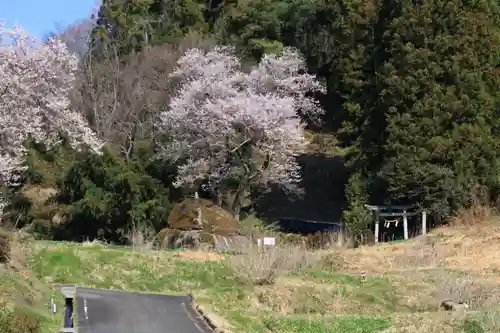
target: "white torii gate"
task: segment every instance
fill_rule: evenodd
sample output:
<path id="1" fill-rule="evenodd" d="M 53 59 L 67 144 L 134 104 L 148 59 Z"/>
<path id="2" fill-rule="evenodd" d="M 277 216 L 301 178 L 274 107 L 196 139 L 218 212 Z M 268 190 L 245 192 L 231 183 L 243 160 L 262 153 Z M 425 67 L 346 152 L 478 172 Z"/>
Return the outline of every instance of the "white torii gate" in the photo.
<path id="1" fill-rule="evenodd" d="M 408 233 L 408 216 L 415 216 L 421 214 L 422 234 L 427 234 L 427 214 L 425 210 L 419 211 L 417 206 L 411 205 L 396 205 L 392 206 L 378 205 L 365 205 L 365 207 L 373 212 L 375 223 L 375 243 L 379 242 L 380 221 L 380 217 L 403 217 L 404 239 L 406 240 L 409 238 Z"/>

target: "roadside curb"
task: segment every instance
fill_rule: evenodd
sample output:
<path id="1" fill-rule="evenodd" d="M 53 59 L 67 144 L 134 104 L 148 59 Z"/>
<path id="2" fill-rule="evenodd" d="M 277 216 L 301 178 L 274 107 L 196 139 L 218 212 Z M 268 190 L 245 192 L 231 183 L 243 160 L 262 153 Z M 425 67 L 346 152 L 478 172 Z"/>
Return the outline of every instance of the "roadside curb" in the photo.
<path id="1" fill-rule="evenodd" d="M 191 306 L 192 308 L 199 316 L 204 322 L 213 332 L 218 333 L 225 333 L 224 330 L 219 329 L 213 322 L 205 313 L 202 309 L 196 302 L 194 296 L 191 294 L 188 295 L 191 301 Z"/>

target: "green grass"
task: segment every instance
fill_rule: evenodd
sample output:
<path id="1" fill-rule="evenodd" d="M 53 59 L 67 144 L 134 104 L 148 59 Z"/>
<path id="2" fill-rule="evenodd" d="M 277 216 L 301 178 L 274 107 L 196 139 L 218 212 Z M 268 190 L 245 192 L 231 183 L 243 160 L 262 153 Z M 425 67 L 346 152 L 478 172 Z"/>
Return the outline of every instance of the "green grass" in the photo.
<path id="1" fill-rule="evenodd" d="M 379 332 L 390 327 L 390 322 L 387 318 L 377 317 L 340 317 L 335 319 L 325 320 L 295 319 L 283 318 L 272 320 L 267 320 L 266 324 L 272 332 L 284 332 L 307 333 L 311 332 L 318 333 L 339 333 L 343 332 L 362 333 L 372 333 Z"/>
<path id="2" fill-rule="evenodd" d="M 56 314 L 52 314 L 50 301 L 52 297 L 58 309 L 62 309 L 63 303 L 63 297 L 50 286 L 42 283 L 35 276 L 22 274 L 15 270 L 2 267 L 0 270 L 0 330 L 3 333 L 29 333 L 34 324 L 39 321 L 40 327 L 39 332 L 44 333 L 49 333 L 58 331 L 63 325 L 63 315 L 60 310 Z"/>
<path id="3" fill-rule="evenodd" d="M 0 265 L 0 333 L 47 333 L 56 331 L 63 325 L 62 313 L 51 314 L 51 296 L 59 307 L 63 301 L 61 295 L 56 296 L 55 290 L 49 285 L 41 281 L 38 277 L 30 268 L 27 261 L 33 247 L 33 240 L 29 235 L 22 233 L 11 233 L 4 230 L 0 230 L 3 240 L 1 249 L 8 260 Z"/>
<path id="4" fill-rule="evenodd" d="M 171 251 L 135 252 L 126 247 L 112 247 L 96 244 L 79 244 L 63 242 L 36 242 L 30 263 L 37 279 L 47 285 L 53 283 L 73 283 L 86 287 L 173 294 L 193 294 L 200 305 L 213 317 L 216 324 L 231 332 L 252 333 L 307 333 L 376 333 L 401 324 L 402 319 L 429 315 L 408 304 L 405 293 L 412 292 L 411 286 L 399 283 L 395 280 L 386 276 L 360 276 L 337 271 L 323 270 L 314 265 L 280 278 L 272 285 L 252 285 L 239 282 L 227 261 L 200 261 L 183 259 Z M 483 333 L 472 320 L 458 323 L 454 332 L 473 333 Z M 498 320 L 498 316 L 489 315 L 489 321 Z M 485 323 L 485 318 L 479 318 L 478 322 Z M 43 327 L 50 327 L 47 321 Z M 485 333 L 493 332 L 487 329 Z"/>
<path id="5" fill-rule="evenodd" d="M 338 272 L 312 270 L 304 273 L 309 277 L 315 282 L 322 283 L 335 284 L 345 294 L 349 294 L 349 290 L 353 301 L 357 301 L 361 304 L 371 304 L 378 307 L 382 311 L 386 310 L 391 312 L 396 311 L 400 303 L 400 295 L 398 295 L 398 291 L 394 286 L 390 279 L 386 277 L 370 276 L 364 277 L 353 275 L 349 275 Z"/>
<path id="6" fill-rule="evenodd" d="M 125 248 L 107 248 L 100 245 L 89 245 L 85 246 L 68 243 L 62 243 L 58 245 L 39 246 L 38 250 L 32 259 L 34 271 L 42 278 L 53 283 L 76 283 L 83 286 L 112 289 L 157 292 L 178 293 L 209 288 L 220 290 L 235 286 L 229 277 L 228 271 L 218 263 L 183 261 L 170 258 L 167 251 L 160 256 L 131 251 Z"/>
<path id="7" fill-rule="evenodd" d="M 224 321 L 223 326 L 237 332 L 314 332 L 365 333 L 378 332 L 388 327 L 390 322 L 389 317 L 374 317 L 371 313 L 357 317 L 338 317 L 330 308 L 329 302 L 338 295 L 336 290 L 323 290 L 321 286 L 335 283 L 343 286 L 347 297 L 351 293 L 356 296 L 354 311 L 366 302 L 368 307 L 374 309 L 383 308 L 391 301 L 390 282 L 382 279 L 360 282 L 359 278 L 343 274 L 335 274 L 318 271 L 309 271 L 289 278 L 311 283 L 301 285 L 289 295 L 289 299 L 283 301 L 291 303 L 287 314 L 269 310 L 268 305 L 281 296 L 275 286 L 254 286 L 243 284 L 234 279 L 231 268 L 223 261 L 198 261 L 175 258 L 172 252 L 164 251 L 146 253 L 136 252 L 124 247 L 109 247 L 97 244 L 86 244 L 38 242 L 31 263 L 38 277 L 47 283 L 75 283 L 81 286 L 89 287 L 159 293 L 180 294 L 194 294 L 198 303 Z M 371 294 L 367 293 L 373 286 L 377 287 Z M 332 298 L 326 296 L 331 293 Z"/>

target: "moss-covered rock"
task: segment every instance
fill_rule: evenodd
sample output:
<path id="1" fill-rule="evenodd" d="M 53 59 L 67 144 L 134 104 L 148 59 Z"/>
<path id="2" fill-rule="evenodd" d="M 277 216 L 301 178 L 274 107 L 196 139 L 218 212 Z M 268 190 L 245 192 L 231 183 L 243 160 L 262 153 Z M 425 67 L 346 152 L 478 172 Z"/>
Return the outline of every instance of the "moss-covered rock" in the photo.
<path id="1" fill-rule="evenodd" d="M 209 234 L 213 234 L 223 236 L 227 236 L 240 235 L 241 233 L 239 224 L 230 213 L 206 199 L 185 199 L 182 202 L 175 204 L 168 219 L 168 226 L 170 229 L 183 230 L 202 230 Z M 198 222 L 198 208 L 201 207 L 202 218 L 201 225 Z"/>

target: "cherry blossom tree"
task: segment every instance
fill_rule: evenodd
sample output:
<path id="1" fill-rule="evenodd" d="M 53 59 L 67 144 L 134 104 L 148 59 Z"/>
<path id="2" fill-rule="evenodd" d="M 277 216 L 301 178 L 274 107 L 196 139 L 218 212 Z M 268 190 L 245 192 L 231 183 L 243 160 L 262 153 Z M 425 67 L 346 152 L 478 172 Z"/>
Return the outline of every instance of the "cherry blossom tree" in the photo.
<path id="1" fill-rule="evenodd" d="M 79 114 L 71 110 L 69 97 L 78 63 L 76 57 L 69 52 L 65 44 L 59 40 L 54 38 L 42 43 L 32 38 L 19 27 L 11 29 L 0 23 L 0 178 L 5 185 L 16 181 L 16 173 L 22 169 L 23 156 L 25 152 L 24 143 L 30 138 L 38 142 L 43 142 L 49 146 L 58 142 L 61 138 L 60 134 L 64 135 L 75 148 L 84 143 L 96 151 L 100 150 L 102 143 L 92 130 L 88 126 L 86 120 Z"/>
<path id="2" fill-rule="evenodd" d="M 179 162 L 178 177 L 175 185 L 181 187 L 197 187 L 201 185 L 209 187 L 219 198 L 228 191 L 232 192 L 231 210 L 238 217 L 242 197 L 250 187 L 256 185 L 265 187 L 271 183 L 288 184 L 300 181 L 300 169 L 295 157 L 304 151 L 307 141 L 304 132 L 305 126 L 304 117 L 317 119 L 323 112 L 315 100 L 306 95 L 312 91 L 323 91 L 323 88 L 313 75 L 307 74 L 303 58 L 295 49 L 286 48 L 278 55 L 265 55 L 257 66 L 247 72 L 243 71 L 232 47 L 218 46 L 207 52 L 197 49 L 191 49 L 178 60 L 176 69 L 170 76 L 180 81 L 180 88 L 165 111 L 161 113 L 159 127 L 169 138 L 168 143 L 162 145 L 165 154 Z"/>

